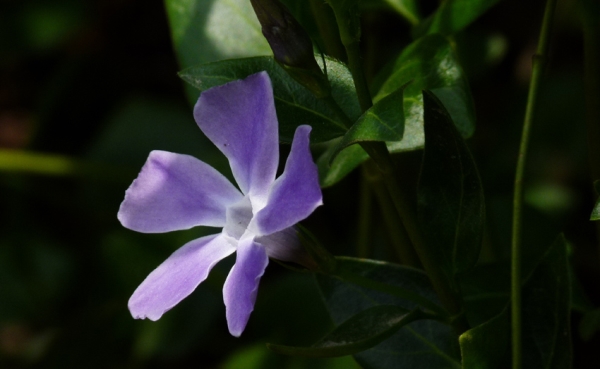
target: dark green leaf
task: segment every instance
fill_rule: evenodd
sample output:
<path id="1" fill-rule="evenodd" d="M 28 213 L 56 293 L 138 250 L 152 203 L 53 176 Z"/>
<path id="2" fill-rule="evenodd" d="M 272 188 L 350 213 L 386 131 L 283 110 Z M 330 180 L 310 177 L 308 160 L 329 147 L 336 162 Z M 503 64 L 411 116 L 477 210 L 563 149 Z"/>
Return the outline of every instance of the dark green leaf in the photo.
<path id="1" fill-rule="evenodd" d="M 458 273 L 463 272 L 473 267 L 478 258 L 483 233 L 484 219 L 484 197 L 480 178 L 475 163 L 465 142 L 453 123 L 452 119 L 438 98 L 429 91 L 424 91 L 425 127 L 426 146 L 424 153 L 418 192 L 418 208 L 420 225 L 422 226 L 427 244 L 437 258 L 437 262 L 449 278 L 454 279 Z"/>
<path id="2" fill-rule="evenodd" d="M 346 147 L 356 143 L 368 141 L 401 141 L 404 131 L 404 112 L 402 106 L 403 92 L 406 86 L 406 84 L 394 92 L 388 95 L 375 104 L 361 116 L 343 137 L 335 149 L 335 151 L 330 159 L 330 163 L 334 160 L 337 154 Z"/>
<path id="3" fill-rule="evenodd" d="M 509 344 L 510 327 L 508 310 L 506 307 L 503 312 L 490 320 L 462 334 L 459 338 L 461 349 L 463 369 L 492 369 L 501 368 L 508 354 Z"/>
<path id="4" fill-rule="evenodd" d="M 427 34 L 433 34 L 437 33 L 447 36 L 454 34 L 467 26 L 488 10 L 492 6 L 500 0 L 447 0 L 442 2 L 437 10 L 417 27 L 413 32 L 414 38 Z"/>
<path id="5" fill-rule="evenodd" d="M 433 320 L 423 320 L 409 324 L 375 347 L 355 355 L 356 359 L 364 369 L 427 368 L 460 368 L 458 348 L 456 335 L 449 326 Z M 317 281 L 328 309 L 335 325 L 338 326 L 353 316 L 374 306 L 383 305 L 395 305 L 407 310 L 415 309 L 418 305 L 412 301 L 387 293 L 363 287 L 329 276 L 317 276 Z M 411 291 L 435 303 L 439 303 L 427 276 L 421 271 L 388 263 L 362 259 L 338 258 L 338 267 L 346 272 L 380 283 Z"/>
<path id="6" fill-rule="evenodd" d="M 325 0 L 332 8 L 336 18 L 342 43 L 346 45 L 356 42 L 359 42 L 361 33 L 360 26 L 360 16 L 359 3 L 362 1 L 356 0 Z"/>
<path id="7" fill-rule="evenodd" d="M 510 296 L 510 264 L 506 262 L 499 262 L 497 263 L 488 263 L 478 265 L 460 277 L 462 295 L 464 301 L 466 314 L 469 324 L 473 327 L 481 325 L 497 316 L 508 303 Z"/>
<path id="8" fill-rule="evenodd" d="M 596 310 L 589 311 L 584 314 L 581 320 L 578 328 L 581 339 L 585 342 L 590 341 L 600 330 L 600 309 L 594 309 Z"/>
<path id="9" fill-rule="evenodd" d="M 419 310 L 414 310 L 410 312 L 396 306 L 386 305 L 379 305 L 365 310 L 352 317 L 340 325 L 311 347 L 296 347 L 271 344 L 267 344 L 268 348 L 276 352 L 287 355 L 313 357 L 332 357 L 356 354 L 366 350 L 380 343 L 388 338 L 402 327 L 414 321 L 425 318 L 428 316 Z"/>
<path id="10" fill-rule="evenodd" d="M 422 90 L 427 89 L 432 91 L 443 103 L 449 112 L 454 123 L 463 137 L 470 137 L 474 130 L 475 115 L 467 80 L 450 45 L 446 39 L 439 35 L 429 35 L 410 44 L 393 63 L 388 66 L 376 79 L 374 91 L 378 91 L 374 99 L 375 104 L 410 81 L 404 92 L 403 108 L 405 120 L 403 137 L 401 141 L 387 143 L 388 149 L 393 153 L 415 150 L 423 147 L 424 143 Z M 341 179 L 354 168 L 360 164 L 358 152 L 364 152 L 355 148 L 352 155 L 344 155 L 344 150 L 337 159 L 338 163 L 330 168 L 326 165 L 330 160 L 319 160 L 319 167 L 322 183 L 327 177 L 327 184 L 332 185 Z M 349 157 L 352 163 L 342 163 L 345 156 Z M 365 154 L 361 157 L 365 160 L 369 157 Z M 331 155 L 333 150 L 323 155 Z M 338 170 L 341 166 L 345 170 Z"/>
<path id="11" fill-rule="evenodd" d="M 594 189 L 597 195 L 600 195 L 600 180 L 595 180 L 593 186 L 594 184 Z"/>
<path id="12" fill-rule="evenodd" d="M 315 143 L 325 141 L 343 135 L 347 129 L 323 101 L 318 100 L 307 90 L 295 81 L 269 56 L 229 60 L 200 65 L 183 70 L 179 73 L 180 77 L 200 91 L 235 80 L 244 78 L 251 74 L 265 70 L 269 73 L 273 86 L 277 113 L 280 125 L 279 129 L 280 139 L 285 142 L 291 142 L 295 130 L 299 125 L 306 124 L 312 125 L 311 142 Z M 347 115 L 354 120 L 359 116 L 360 112 L 350 73 L 343 64 L 330 58 L 326 58 L 328 76 L 331 83 L 333 95 Z"/>
<path id="13" fill-rule="evenodd" d="M 523 363 L 525 368 L 566 369 L 571 368 L 572 355 L 570 327 L 570 302 L 571 286 L 568 266 L 567 243 L 562 234 L 554 243 L 527 281 L 523 288 L 522 294 L 523 318 Z"/>

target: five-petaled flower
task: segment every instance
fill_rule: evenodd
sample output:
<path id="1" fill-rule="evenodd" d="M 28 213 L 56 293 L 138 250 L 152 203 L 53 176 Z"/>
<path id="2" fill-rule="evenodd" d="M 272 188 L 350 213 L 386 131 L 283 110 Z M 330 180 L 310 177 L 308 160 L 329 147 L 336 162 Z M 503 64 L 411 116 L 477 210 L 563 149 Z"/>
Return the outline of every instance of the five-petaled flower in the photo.
<path id="1" fill-rule="evenodd" d="M 135 318 L 157 319 L 191 293 L 208 275 L 212 267 L 220 260 L 237 251 L 236 260 L 224 284 L 223 292 L 229 332 L 238 337 L 244 329 L 254 306 L 259 281 L 268 263 L 269 257 L 287 261 L 299 261 L 303 254 L 293 226 L 311 214 L 322 202 L 317 171 L 309 150 L 310 125 L 297 128 L 283 173 L 275 180 L 279 159 L 278 126 L 271 83 L 267 73 L 261 72 L 240 80 L 206 90 L 201 95 L 194 109 L 194 117 L 199 127 L 227 158 L 239 189 L 232 184 L 218 171 L 194 157 L 162 151 L 153 151 L 136 179 L 127 191 L 117 217 L 125 227 L 139 232 L 156 233 L 186 229 L 196 226 L 222 227 L 222 232 L 190 241 L 176 251 L 150 274 L 134 292 L 127 305 Z"/>

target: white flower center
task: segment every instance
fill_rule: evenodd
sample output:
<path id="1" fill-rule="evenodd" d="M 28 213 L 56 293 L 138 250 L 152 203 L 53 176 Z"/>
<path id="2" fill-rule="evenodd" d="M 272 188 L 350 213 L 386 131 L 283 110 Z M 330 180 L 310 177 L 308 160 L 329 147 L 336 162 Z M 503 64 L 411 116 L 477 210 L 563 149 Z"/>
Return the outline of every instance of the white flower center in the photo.
<path id="1" fill-rule="evenodd" d="M 226 213 L 226 223 L 222 231 L 227 235 L 237 240 L 239 240 L 246 231 L 250 222 L 253 217 L 253 209 L 250 200 L 247 196 L 238 202 L 227 208 Z"/>

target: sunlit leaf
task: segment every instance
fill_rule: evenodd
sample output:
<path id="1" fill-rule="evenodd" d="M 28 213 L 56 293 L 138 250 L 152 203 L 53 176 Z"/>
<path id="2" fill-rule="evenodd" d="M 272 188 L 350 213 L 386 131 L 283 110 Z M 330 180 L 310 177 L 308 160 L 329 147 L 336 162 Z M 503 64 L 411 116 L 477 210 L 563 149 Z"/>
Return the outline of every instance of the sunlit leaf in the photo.
<path id="1" fill-rule="evenodd" d="M 450 326 L 432 320 L 422 320 L 409 324 L 375 347 L 355 355 L 355 358 L 364 369 L 445 368 L 460 368 L 457 336 Z M 397 296 L 343 281 L 338 278 L 317 275 L 317 280 L 325 302 L 336 327 L 360 312 L 375 306 L 384 305 L 395 305 L 410 311 L 418 306 L 414 302 Z M 438 303 L 436 295 L 432 288 L 428 278 L 422 271 L 393 264 L 362 259 L 338 258 L 338 268 L 344 268 L 347 273 L 351 273 L 380 283 L 394 286 L 411 291 L 433 302 Z"/>
<path id="2" fill-rule="evenodd" d="M 461 134 L 465 137 L 472 135 L 475 125 L 475 118 L 473 105 L 466 77 L 448 41 L 440 35 L 429 35 L 414 42 L 407 47 L 391 65 L 387 67 L 377 79 L 376 84 L 380 86 L 373 100 L 377 102 L 410 81 L 404 92 L 405 131 L 403 140 L 389 147 L 392 152 L 397 152 L 418 149 L 424 145 L 423 124 L 423 107 L 422 90 L 426 89 L 432 91 L 442 102 L 450 114 L 454 123 Z"/>
<path id="3" fill-rule="evenodd" d="M 332 155 L 337 152 L 337 145 L 340 140 L 338 139 L 331 142 L 328 148 L 317 160 L 317 166 L 319 171 L 319 175 L 321 187 L 328 187 L 333 185 L 343 178 L 369 157 L 367 153 L 358 145 L 354 145 L 347 147 L 338 153 L 333 161 L 331 161 Z"/>
<path id="4" fill-rule="evenodd" d="M 279 132 L 281 141 L 291 142 L 295 130 L 299 125 L 308 124 L 312 126 L 311 139 L 312 143 L 325 141 L 343 135 L 347 129 L 329 107 L 322 101 L 317 99 L 307 90 L 295 81 L 270 57 L 266 56 L 222 61 L 200 65 L 185 69 L 179 73 L 180 77 L 200 91 L 235 80 L 244 78 L 251 74 L 266 70 L 270 76 L 273 86 L 276 108 L 280 125 Z M 359 117 L 360 111 L 349 71 L 343 64 L 328 57 L 326 61 L 328 74 L 332 87 L 332 94 L 345 112 L 352 119 Z"/>
<path id="5" fill-rule="evenodd" d="M 425 138 L 426 142 L 418 191 L 418 206 L 419 218 L 427 244 L 447 277 L 453 280 L 457 274 L 472 268 L 478 258 L 483 232 L 485 210 L 482 184 L 473 158 L 464 140 L 452 122 L 452 119 L 438 98 L 429 91 L 423 91 L 425 115 Z"/>
<path id="6" fill-rule="evenodd" d="M 402 87 L 382 99 L 365 112 L 348 131 L 343 137 L 337 146 L 333 155 L 330 159 L 330 163 L 341 150 L 350 145 L 362 142 L 375 141 L 401 141 L 404 131 L 404 112 L 402 108 L 402 104 L 403 93 L 405 86 Z"/>
<path id="7" fill-rule="evenodd" d="M 164 0 L 171 29 L 173 44 L 181 66 L 186 67 L 226 59 L 271 54 L 270 48 L 262 34 L 260 25 L 248 0 Z"/>
<path id="8" fill-rule="evenodd" d="M 472 99 L 469 91 L 468 82 L 448 41 L 440 35 L 429 35 L 414 42 L 405 49 L 392 64 L 388 65 L 377 77 L 372 91 L 378 91 L 374 98 L 375 103 L 397 90 L 408 82 L 403 95 L 404 125 L 403 140 L 395 142 L 387 142 L 388 149 L 393 153 L 415 150 L 424 146 L 422 89 L 427 89 L 431 91 L 443 102 L 459 132 L 464 138 L 472 135 L 475 125 L 475 117 Z M 334 163 L 328 167 L 329 160 L 319 158 L 319 168 L 322 183 L 329 185 L 336 183 L 368 157 L 363 151 L 355 148 L 347 154 L 343 150 Z M 323 156 L 331 155 L 334 149 L 323 154 Z M 348 163 L 344 162 L 346 156 Z"/>
<path id="9" fill-rule="evenodd" d="M 451 35 L 459 31 L 469 25 L 484 13 L 492 6 L 496 4 L 499 0 L 447 0 L 440 3 L 439 8 L 430 16 L 425 20 L 414 30 L 413 35 L 416 37 L 426 34 L 433 34 L 438 33 L 444 35 Z"/>
<path id="10" fill-rule="evenodd" d="M 412 322 L 427 317 L 421 310 L 414 310 L 410 312 L 396 306 L 386 305 L 379 305 L 362 311 L 344 322 L 316 343 L 310 347 L 296 347 L 272 344 L 267 345 L 271 350 L 283 354 L 296 356 L 317 357 L 334 357 L 355 354 L 366 350 L 380 343 L 388 338 L 402 327 Z"/>

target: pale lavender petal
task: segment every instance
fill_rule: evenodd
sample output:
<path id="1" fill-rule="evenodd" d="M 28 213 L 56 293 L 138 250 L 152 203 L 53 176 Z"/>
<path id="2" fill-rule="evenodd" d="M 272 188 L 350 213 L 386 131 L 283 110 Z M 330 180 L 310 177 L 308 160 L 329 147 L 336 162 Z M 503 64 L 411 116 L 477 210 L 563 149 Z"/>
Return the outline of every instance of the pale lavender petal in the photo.
<path id="1" fill-rule="evenodd" d="M 277 168 L 279 151 L 278 144 L 278 126 L 271 83 L 266 71 L 249 76 L 245 79 L 232 82 L 206 90 L 201 95 L 194 108 L 194 116 L 197 123 L 206 136 L 224 153 L 229 160 L 234 177 L 243 193 L 251 195 L 253 202 L 258 201 L 264 203 L 270 186 L 274 181 Z"/>
<path id="2" fill-rule="evenodd" d="M 262 244 L 265 247 L 268 257 L 282 261 L 297 263 L 310 269 L 314 269 L 316 265 L 314 261 L 302 245 L 299 238 L 297 230 L 293 226 L 269 235 L 258 237 L 254 240 L 258 243 Z"/>
<path id="3" fill-rule="evenodd" d="M 319 184 L 317 168 L 312 159 L 309 146 L 309 135 L 311 130 L 311 126 L 303 125 L 296 129 L 290 153 L 283 174 L 275 182 L 268 198 L 267 205 L 256 214 L 256 225 L 260 234 L 267 235 L 287 228 L 308 217 L 316 207 L 322 205 L 322 194 Z"/>
<path id="4" fill-rule="evenodd" d="M 129 300 L 128 307 L 133 317 L 137 319 L 147 318 L 154 321 L 158 320 L 165 312 L 169 310 L 194 291 L 199 284 L 206 279 L 210 271 L 215 264 L 235 251 L 235 247 L 221 235 L 211 235 L 194 240 L 186 244 L 173 253 L 170 257 L 152 272 L 148 276 L 135 291 Z"/>
<path id="5" fill-rule="evenodd" d="M 268 257 L 264 247 L 256 242 L 250 237 L 239 242 L 236 257 L 236 262 L 234 266 L 231 270 L 225 282 L 223 290 L 224 301 L 226 306 L 226 316 L 230 333 L 234 336 L 239 337 L 245 328 L 250 315 L 254 308 L 259 282 L 268 263 Z"/>
<path id="6" fill-rule="evenodd" d="M 140 232 L 149 233 L 157 233 L 190 228 L 199 225 L 221 227 L 226 224 L 226 208 L 243 198 L 240 192 L 220 173 L 205 163 L 191 156 L 161 151 L 152 151 L 137 178 L 127 190 L 117 216 L 124 227 Z"/>

